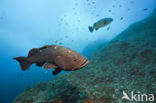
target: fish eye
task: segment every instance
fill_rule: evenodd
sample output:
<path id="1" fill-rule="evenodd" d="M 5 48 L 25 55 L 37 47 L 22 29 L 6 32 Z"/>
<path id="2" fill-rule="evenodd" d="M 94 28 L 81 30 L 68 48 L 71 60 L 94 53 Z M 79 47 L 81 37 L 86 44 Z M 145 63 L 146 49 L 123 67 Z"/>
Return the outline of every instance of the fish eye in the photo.
<path id="1" fill-rule="evenodd" d="M 75 56 L 73 56 L 73 61 L 77 61 L 77 57 Z"/>

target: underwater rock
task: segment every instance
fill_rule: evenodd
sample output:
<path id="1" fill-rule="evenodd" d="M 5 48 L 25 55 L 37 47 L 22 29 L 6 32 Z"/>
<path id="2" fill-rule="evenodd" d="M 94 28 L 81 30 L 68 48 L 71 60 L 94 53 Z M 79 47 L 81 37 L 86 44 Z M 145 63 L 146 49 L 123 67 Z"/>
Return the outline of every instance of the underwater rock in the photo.
<path id="1" fill-rule="evenodd" d="M 49 82 L 45 82 L 34 85 L 27 89 L 14 100 L 13 103 L 121 103 L 121 99 L 123 96 L 123 91 L 129 94 L 133 90 L 135 94 L 139 91 L 141 93 L 152 94 L 156 93 L 156 63 L 156 36 L 153 35 L 153 33 L 156 33 L 156 13 L 153 13 L 151 16 L 144 20 L 137 23 L 133 24 L 114 39 L 106 45 L 102 46 L 94 52 L 91 58 L 89 65 L 83 69 L 77 71 L 73 71 L 67 74 L 62 75 L 57 77 L 54 81 Z M 151 62 L 147 64 L 146 60 L 149 61 Z M 130 102 L 125 100 L 125 103 Z M 137 103 L 134 100 L 133 103 Z"/>

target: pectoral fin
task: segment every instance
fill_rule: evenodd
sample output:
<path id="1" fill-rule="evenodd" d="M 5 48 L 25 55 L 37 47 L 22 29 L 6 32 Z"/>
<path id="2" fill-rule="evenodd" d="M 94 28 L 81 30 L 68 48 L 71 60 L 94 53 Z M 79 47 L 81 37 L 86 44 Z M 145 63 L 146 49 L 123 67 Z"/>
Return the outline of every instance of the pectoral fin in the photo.
<path id="1" fill-rule="evenodd" d="M 93 32 L 94 28 L 91 26 L 88 27 L 88 28 L 90 32 Z"/>
<path id="2" fill-rule="evenodd" d="M 46 62 L 45 64 L 44 62 L 43 68 L 45 69 L 49 69 L 56 68 L 58 67 L 54 64 Z"/>
<path id="3" fill-rule="evenodd" d="M 99 28 L 95 28 L 96 32 Z"/>
<path id="4" fill-rule="evenodd" d="M 37 65 L 35 66 L 39 66 L 40 67 L 44 65 L 44 62 L 39 62 L 35 64 Z"/>
<path id="5" fill-rule="evenodd" d="M 61 73 L 61 69 L 58 68 L 53 71 L 53 75 L 57 75 L 60 71 Z"/>

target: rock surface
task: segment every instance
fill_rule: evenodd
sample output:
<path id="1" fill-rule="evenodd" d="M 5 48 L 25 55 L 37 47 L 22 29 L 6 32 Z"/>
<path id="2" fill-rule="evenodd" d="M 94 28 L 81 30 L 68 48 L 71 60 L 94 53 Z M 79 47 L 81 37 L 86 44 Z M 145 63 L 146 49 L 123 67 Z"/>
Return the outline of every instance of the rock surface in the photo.
<path id="1" fill-rule="evenodd" d="M 123 95 L 122 92 L 124 91 L 130 95 L 131 91 L 143 93 L 149 94 L 152 93 L 156 93 L 156 13 L 153 13 L 151 16 L 144 20 L 137 23 L 133 24 L 127 29 L 120 34 L 113 40 L 107 45 L 103 46 L 95 52 L 93 54 L 91 57 L 90 64 L 86 67 L 80 70 L 71 72 L 67 74 L 57 77 L 57 79 L 51 82 L 44 82 L 33 86 L 27 89 L 14 100 L 13 103 L 121 103 L 121 99 Z M 128 103 L 125 99 L 123 102 Z"/>

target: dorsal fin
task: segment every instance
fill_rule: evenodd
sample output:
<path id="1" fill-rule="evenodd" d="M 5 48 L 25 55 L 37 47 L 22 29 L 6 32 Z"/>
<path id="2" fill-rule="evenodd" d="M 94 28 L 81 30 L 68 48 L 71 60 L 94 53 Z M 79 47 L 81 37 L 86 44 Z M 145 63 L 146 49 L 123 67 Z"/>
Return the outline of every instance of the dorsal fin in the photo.
<path id="1" fill-rule="evenodd" d="M 53 45 L 45 45 L 45 46 L 38 48 L 34 48 L 29 51 L 28 56 L 29 57 L 30 57 L 36 54 L 37 53 L 41 50 L 51 47 Z"/>
<path id="2" fill-rule="evenodd" d="M 45 49 L 51 47 L 53 45 L 46 45 L 44 46 L 39 48 L 39 50 Z"/>
<path id="3" fill-rule="evenodd" d="M 30 57 L 34 55 L 39 52 L 39 49 L 35 48 L 34 48 L 30 50 L 28 54 L 28 57 Z"/>

